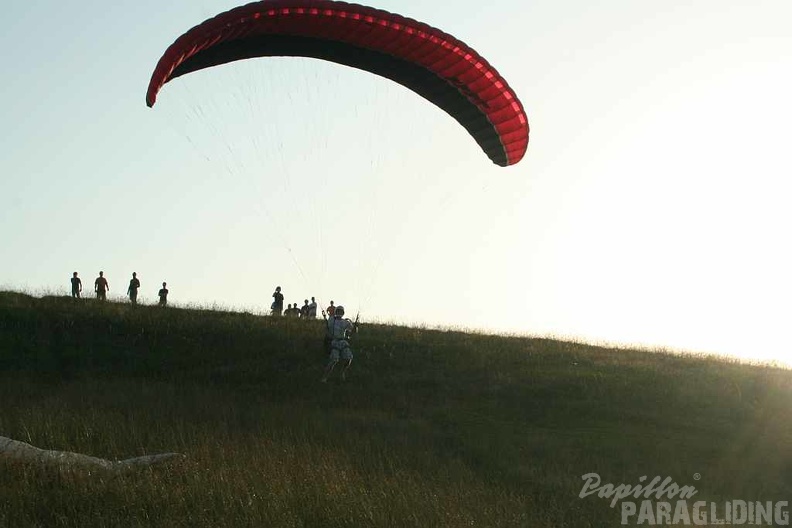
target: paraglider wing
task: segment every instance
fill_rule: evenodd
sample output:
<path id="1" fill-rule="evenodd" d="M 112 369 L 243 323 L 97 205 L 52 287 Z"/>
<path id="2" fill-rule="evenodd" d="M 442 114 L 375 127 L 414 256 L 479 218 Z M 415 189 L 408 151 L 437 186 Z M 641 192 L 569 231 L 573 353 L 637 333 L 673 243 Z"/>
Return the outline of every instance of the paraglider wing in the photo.
<path id="1" fill-rule="evenodd" d="M 527 148 L 529 131 L 528 122 L 522 105 L 514 92 L 493 67 L 470 47 L 450 35 L 423 23 L 378 9 L 330 0 L 263 0 L 232 9 L 202 23 L 182 35 L 166 50 L 152 75 L 146 98 L 149 107 L 153 106 L 160 89 L 173 78 L 206 68 L 242 59 L 271 56 L 296 56 L 317 58 L 361 69 L 390 79 L 412 90 L 450 114 L 469 132 L 492 161 L 501 166 L 512 165 L 521 160 Z"/>

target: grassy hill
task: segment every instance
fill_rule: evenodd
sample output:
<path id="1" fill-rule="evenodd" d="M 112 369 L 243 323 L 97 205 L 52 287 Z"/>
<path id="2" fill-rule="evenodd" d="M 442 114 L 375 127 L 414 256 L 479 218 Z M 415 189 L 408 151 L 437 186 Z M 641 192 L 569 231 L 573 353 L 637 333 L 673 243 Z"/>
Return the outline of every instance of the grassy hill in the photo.
<path id="1" fill-rule="evenodd" d="M 8 291 L 0 294 L 0 434 L 44 448 L 73 451 L 110 459 L 173 451 L 187 455 L 182 461 L 121 473 L 83 469 L 67 470 L 0 458 L 0 526 L 317 526 L 466 526 L 595 527 L 620 525 L 621 507 L 595 495 L 579 498 L 585 473 L 599 473 L 603 482 L 637 484 L 642 475 L 668 477 L 697 489 L 696 500 L 786 501 L 792 490 L 792 371 L 709 358 L 606 348 L 557 341 L 365 324 L 353 344 L 355 359 L 347 382 L 318 383 L 324 363 L 321 323 L 216 311 L 138 306 L 54 297 L 36 298 Z"/>

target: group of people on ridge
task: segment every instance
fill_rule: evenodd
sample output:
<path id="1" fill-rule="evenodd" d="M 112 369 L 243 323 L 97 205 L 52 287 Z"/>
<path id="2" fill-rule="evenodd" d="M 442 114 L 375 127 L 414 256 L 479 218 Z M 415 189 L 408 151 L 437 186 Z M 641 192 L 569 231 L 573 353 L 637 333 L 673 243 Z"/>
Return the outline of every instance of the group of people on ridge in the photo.
<path id="1" fill-rule="evenodd" d="M 109 283 L 101 270 L 94 283 L 94 289 L 97 300 L 106 301 L 106 295 L 109 290 Z M 127 294 L 132 304 L 137 304 L 138 291 L 141 285 L 136 273 L 134 271 L 127 290 Z M 83 290 L 82 282 L 75 270 L 71 279 L 71 294 L 73 298 L 81 298 L 81 294 Z M 163 281 L 162 286 L 158 293 L 160 306 L 166 306 L 168 294 L 167 283 Z"/>
<path id="2" fill-rule="evenodd" d="M 336 306 L 331 299 L 328 309 L 320 311 L 325 323 L 325 333 L 324 344 L 325 350 L 328 354 L 328 360 L 321 381 L 325 384 L 339 361 L 343 361 L 340 377 L 342 381 L 346 381 L 346 373 L 352 362 L 353 354 L 349 341 L 351 337 L 358 329 L 358 321 L 352 321 L 344 317 L 346 311 L 342 305 Z M 317 304 L 315 298 L 311 296 L 311 303 L 306 299 L 302 307 L 298 308 L 297 303 L 289 304 L 286 310 L 283 309 L 284 296 L 280 286 L 277 286 L 273 294 L 272 315 L 277 316 L 281 315 L 309 319 L 316 319 L 317 313 Z"/>
<path id="3" fill-rule="evenodd" d="M 279 285 L 277 286 L 272 296 L 273 300 L 271 305 L 272 315 L 277 316 L 281 316 L 305 318 L 316 318 L 317 314 L 317 304 L 315 298 L 311 296 L 311 303 L 305 298 L 303 307 L 298 307 L 297 303 L 289 304 L 285 310 L 283 308 L 284 296 Z"/>
<path id="4" fill-rule="evenodd" d="M 347 371 L 351 365 L 353 354 L 349 341 L 352 335 L 358 331 L 358 320 L 353 321 L 344 317 L 345 311 L 344 307 L 340 305 L 336 306 L 332 300 L 327 308 L 321 311 L 325 326 L 324 348 L 328 355 L 328 361 L 325 366 L 321 382 L 326 383 L 329 377 L 339 362 L 344 361 L 341 370 L 340 379 L 345 382 Z M 279 285 L 273 294 L 272 314 L 278 316 L 282 315 L 310 319 L 317 319 L 317 304 L 315 298 L 311 296 L 311 303 L 306 299 L 302 307 L 298 308 L 296 303 L 290 304 L 284 312 L 283 305 L 284 297 Z M 106 301 L 106 295 L 110 288 L 102 270 L 94 283 L 94 289 L 97 300 Z M 131 304 L 137 304 L 138 291 L 141 285 L 136 272 L 133 272 L 127 291 Z M 81 298 L 83 289 L 81 280 L 75 270 L 71 279 L 71 292 L 73 298 Z M 162 286 L 158 293 L 160 306 L 166 306 L 168 293 L 167 283 L 163 281 Z"/>

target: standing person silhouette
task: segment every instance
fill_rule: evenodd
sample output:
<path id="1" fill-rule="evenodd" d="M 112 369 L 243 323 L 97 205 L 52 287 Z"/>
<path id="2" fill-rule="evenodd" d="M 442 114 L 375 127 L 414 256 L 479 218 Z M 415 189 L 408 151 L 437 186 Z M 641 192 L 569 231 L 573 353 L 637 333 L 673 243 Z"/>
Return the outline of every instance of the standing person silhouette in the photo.
<path id="1" fill-rule="evenodd" d="M 309 305 L 308 317 L 311 318 L 316 318 L 317 316 L 317 304 L 314 297 L 311 297 L 311 302 Z"/>
<path id="2" fill-rule="evenodd" d="M 169 291 L 166 286 L 167 286 L 167 282 L 163 282 L 162 284 L 162 288 L 160 289 L 158 293 L 159 299 L 159 306 L 163 306 L 163 307 L 167 305 L 167 298 Z"/>
<path id="3" fill-rule="evenodd" d="M 127 293 L 129 297 L 132 304 L 137 304 L 137 298 L 138 290 L 140 287 L 140 281 L 137 279 L 136 272 L 133 272 L 132 277 L 130 281 Z"/>
<path id="4" fill-rule="evenodd" d="M 109 289 L 109 285 L 108 282 L 104 276 L 102 271 L 100 271 L 99 274 L 95 281 L 95 291 L 98 299 L 103 301 L 106 300 L 106 293 Z"/>
<path id="5" fill-rule="evenodd" d="M 71 296 L 74 298 L 81 298 L 82 284 L 81 280 L 78 276 L 78 272 L 74 271 L 71 280 Z"/>
<path id="6" fill-rule="evenodd" d="M 274 300 L 272 304 L 272 314 L 276 316 L 281 316 L 283 311 L 283 305 L 284 297 L 281 291 L 281 287 L 277 286 L 272 296 Z"/>

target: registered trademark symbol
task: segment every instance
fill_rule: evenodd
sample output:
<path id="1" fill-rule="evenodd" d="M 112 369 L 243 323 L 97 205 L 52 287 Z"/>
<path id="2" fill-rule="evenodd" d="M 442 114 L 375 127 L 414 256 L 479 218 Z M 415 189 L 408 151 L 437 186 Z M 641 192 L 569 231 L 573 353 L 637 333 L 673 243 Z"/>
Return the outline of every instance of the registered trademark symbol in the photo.
<path id="1" fill-rule="evenodd" d="M 694 473 L 693 478 L 697 481 L 701 479 L 701 475 L 698 473 Z"/>

